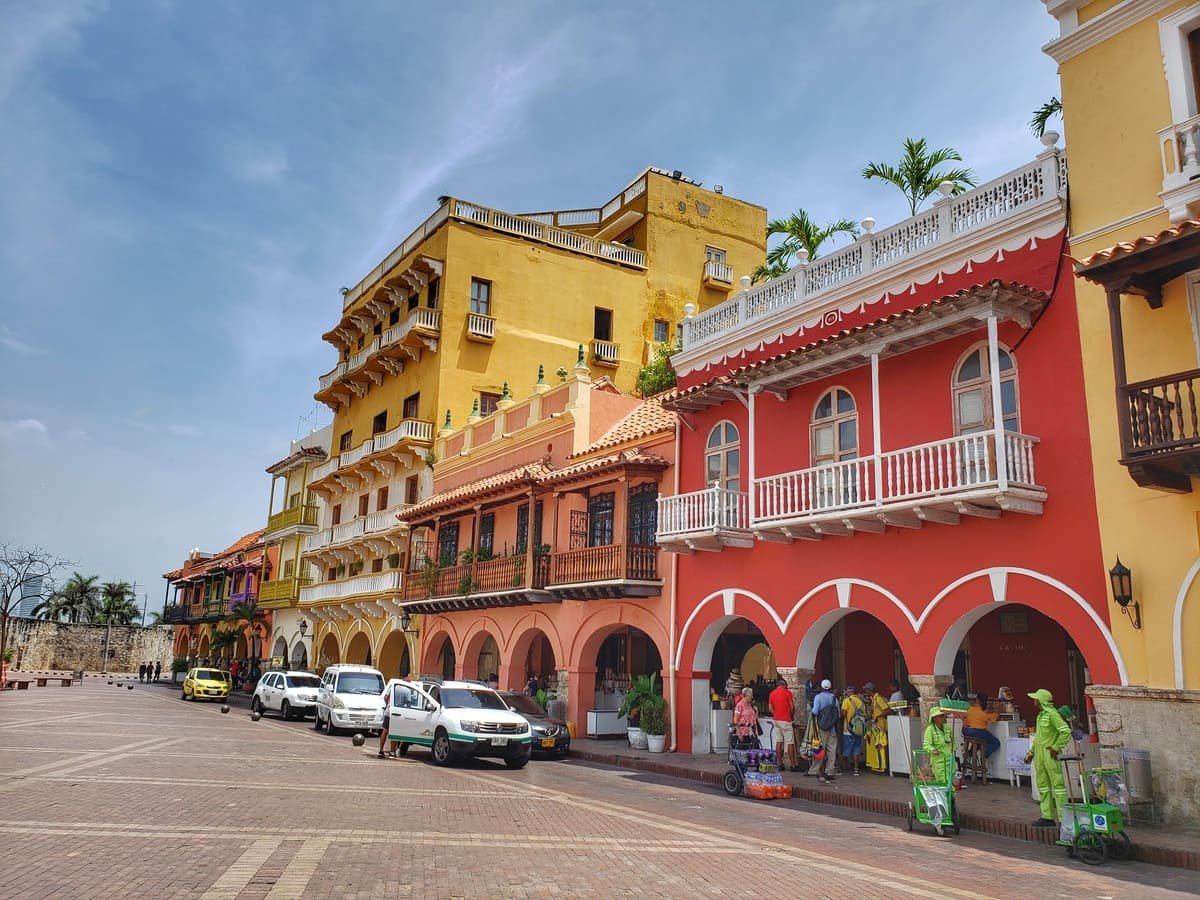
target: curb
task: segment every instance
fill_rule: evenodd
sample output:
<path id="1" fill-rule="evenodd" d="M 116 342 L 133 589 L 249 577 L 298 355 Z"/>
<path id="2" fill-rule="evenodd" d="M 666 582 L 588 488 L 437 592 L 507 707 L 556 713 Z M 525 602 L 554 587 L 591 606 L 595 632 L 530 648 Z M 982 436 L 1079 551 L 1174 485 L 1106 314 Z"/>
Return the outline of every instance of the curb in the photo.
<path id="1" fill-rule="evenodd" d="M 722 786 L 723 774 L 641 758 L 577 750 L 572 748 L 570 757 L 625 769 L 631 769 L 716 786 Z M 854 809 L 900 819 L 907 818 L 908 802 L 870 797 L 804 785 L 792 785 L 792 798 L 822 804 Z M 983 816 L 963 811 L 958 819 L 964 829 L 1011 839 L 1055 846 L 1056 829 L 1035 827 L 1010 820 Z M 1176 848 L 1136 843 L 1132 847 L 1131 859 L 1150 864 L 1200 871 L 1200 850 Z"/>

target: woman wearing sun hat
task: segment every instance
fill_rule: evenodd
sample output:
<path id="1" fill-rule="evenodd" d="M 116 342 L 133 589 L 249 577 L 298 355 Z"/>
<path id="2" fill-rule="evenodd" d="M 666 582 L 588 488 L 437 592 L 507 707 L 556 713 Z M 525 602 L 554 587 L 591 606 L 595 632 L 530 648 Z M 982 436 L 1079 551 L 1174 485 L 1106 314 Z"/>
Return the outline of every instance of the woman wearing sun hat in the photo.
<path id="1" fill-rule="evenodd" d="M 1032 823 L 1035 827 L 1051 827 L 1060 819 L 1067 793 L 1058 759 L 1059 753 L 1071 739 L 1071 731 L 1054 705 L 1051 692 L 1043 688 L 1026 695 L 1036 702 L 1038 709 L 1036 728 L 1030 749 L 1025 758 L 1026 763 L 1031 763 L 1040 797 L 1041 817 Z"/>
<path id="2" fill-rule="evenodd" d="M 929 754 L 932 773 L 935 781 L 939 783 L 947 783 L 950 759 L 953 755 L 953 731 L 946 721 L 946 715 L 940 707 L 935 706 L 929 710 L 929 723 L 925 729 L 922 750 Z"/>

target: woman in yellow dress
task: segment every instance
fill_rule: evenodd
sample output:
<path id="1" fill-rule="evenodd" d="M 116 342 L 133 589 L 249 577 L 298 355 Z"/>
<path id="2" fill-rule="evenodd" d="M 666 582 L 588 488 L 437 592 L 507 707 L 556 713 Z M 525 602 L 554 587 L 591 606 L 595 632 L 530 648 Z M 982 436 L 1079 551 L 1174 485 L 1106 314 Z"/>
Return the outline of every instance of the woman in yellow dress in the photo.
<path id="1" fill-rule="evenodd" d="M 887 700 L 879 693 L 872 682 L 866 682 L 864 688 L 872 719 L 872 727 L 865 736 L 865 760 L 867 768 L 875 772 L 886 773 L 888 766 L 888 736 L 887 719 L 891 711 Z"/>

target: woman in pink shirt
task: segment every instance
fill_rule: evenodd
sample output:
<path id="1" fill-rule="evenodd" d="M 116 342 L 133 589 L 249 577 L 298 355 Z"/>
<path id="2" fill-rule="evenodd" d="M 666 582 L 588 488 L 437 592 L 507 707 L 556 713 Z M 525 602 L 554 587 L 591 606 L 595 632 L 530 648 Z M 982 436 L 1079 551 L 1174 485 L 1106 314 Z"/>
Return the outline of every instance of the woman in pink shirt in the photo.
<path id="1" fill-rule="evenodd" d="M 736 735 L 739 740 L 752 739 L 753 743 L 757 743 L 757 734 L 758 716 L 753 704 L 753 690 L 749 687 L 744 687 L 733 714 L 733 722 L 736 727 Z"/>

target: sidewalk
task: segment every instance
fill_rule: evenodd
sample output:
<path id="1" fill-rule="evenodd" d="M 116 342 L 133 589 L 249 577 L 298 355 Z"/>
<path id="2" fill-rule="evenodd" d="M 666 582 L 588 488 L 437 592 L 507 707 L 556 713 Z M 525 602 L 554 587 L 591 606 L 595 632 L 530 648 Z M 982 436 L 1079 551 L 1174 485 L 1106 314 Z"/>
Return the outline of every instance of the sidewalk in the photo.
<path id="1" fill-rule="evenodd" d="M 967 784 L 957 796 L 961 827 L 1008 838 L 1053 845 L 1058 829 L 1033 827 L 1029 824 L 1038 816 L 1038 806 L 1031 796 L 1027 779 L 1020 788 L 1001 782 Z M 904 819 L 912 796 L 910 782 L 903 776 L 890 777 L 864 772 L 861 776 L 841 775 L 834 786 L 822 785 L 800 773 L 785 773 L 784 780 L 793 788 L 793 799 L 844 807 Z M 571 755 L 582 760 L 704 783 L 719 788 L 728 765 L 724 754 L 650 753 L 633 749 L 623 740 L 573 739 Z M 1168 826 L 1130 826 L 1126 830 L 1134 846 L 1134 858 L 1144 862 L 1200 871 L 1200 830 Z"/>

